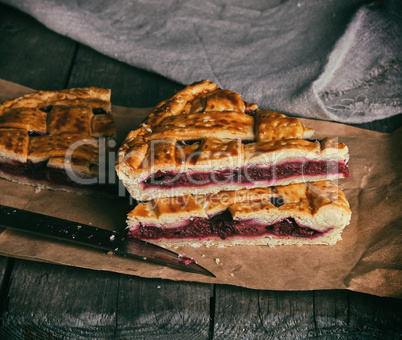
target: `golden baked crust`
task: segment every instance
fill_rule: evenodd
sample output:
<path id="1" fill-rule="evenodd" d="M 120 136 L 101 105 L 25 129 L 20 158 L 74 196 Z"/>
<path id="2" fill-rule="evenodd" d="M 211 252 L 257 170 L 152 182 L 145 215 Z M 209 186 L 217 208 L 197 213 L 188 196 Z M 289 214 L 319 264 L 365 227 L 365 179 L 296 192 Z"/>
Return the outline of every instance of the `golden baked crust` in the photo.
<path id="1" fill-rule="evenodd" d="M 254 118 L 242 112 L 211 111 L 209 112 L 185 114 L 167 117 L 157 126 L 149 127 L 150 132 L 144 135 L 145 142 L 158 139 L 185 140 L 195 140 L 203 138 L 213 138 L 219 136 L 223 138 L 249 140 L 254 140 L 253 124 Z"/>
<path id="2" fill-rule="evenodd" d="M 318 244 L 334 244 L 341 239 L 341 234 L 344 228 L 350 222 L 351 214 L 348 202 L 343 192 L 333 183 L 329 181 L 319 181 L 310 183 L 303 183 L 285 186 L 278 186 L 267 188 L 222 192 L 215 194 L 189 196 L 160 199 L 138 204 L 128 215 L 127 223 L 131 230 L 136 230 L 141 226 L 149 225 L 160 228 L 175 228 L 184 225 L 187 220 L 198 217 L 210 218 L 225 211 L 230 212 L 232 220 L 251 220 L 258 224 L 269 226 L 280 221 L 291 218 L 301 225 L 323 233 L 323 234 L 315 238 L 291 236 L 265 235 L 253 237 L 229 237 L 224 240 L 218 237 L 205 237 L 166 239 L 151 240 L 165 246 L 177 246 L 181 245 L 192 246 L 206 245 L 211 246 L 223 246 L 239 244 L 255 245 Z"/>
<path id="3" fill-rule="evenodd" d="M 338 162 L 346 164 L 349 158 L 347 146 L 328 138 L 321 141 L 310 141 L 301 139 L 281 140 L 276 140 L 268 142 L 257 142 L 245 144 L 238 140 L 224 139 L 204 139 L 197 143 L 189 145 L 180 145 L 171 140 L 156 140 L 149 144 L 144 142 L 141 136 L 130 137 L 124 144 L 125 149 L 121 148 L 119 152 L 120 161 L 116 167 L 119 177 L 133 198 L 140 200 L 147 200 L 157 197 L 166 197 L 190 194 L 204 194 L 255 187 L 267 187 L 273 185 L 284 185 L 308 181 L 342 178 L 344 174 L 325 172 L 321 175 L 311 175 L 303 174 L 286 178 L 277 178 L 267 181 L 257 181 L 253 183 L 247 183 L 236 180 L 232 181 L 218 180 L 211 182 L 214 185 L 174 187 L 170 190 L 156 186 L 144 188 L 143 182 L 159 173 L 190 174 L 196 172 L 215 173 L 222 170 L 233 169 L 233 175 L 239 169 L 245 169 L 246 174 L 248 169 L 256 166 L 269 167 L 276 167 L 282 164 L 303 160 L 314 162 Z"/>
<path id="4" fill-rule="evenodd" d="M 289 117 L 283 114 L 269 110 L 258 110 L 255 117 L 256 139 L 258 141 L 266 141 L 287 139 L 296 138 L 309 138 L 313 136 L 314 130 L 303 125 L 300 122 L 297 118 Z"/>
<path id="5" fill-rule="evenodd" d="M 5 162 L 9 161 L 13 161 L 26 162 L 28 153 L 29 145 L 29 138 L 25 130 L 19 129 L 9 128 L 0 128 L 0 160 Z"/>
<path id="6" fill-rule="evenodd" d="M 114 138 L 116 129 L 113 117 L 111 113 L 110 90 L 93 87 L 89 88 L 80 88 L 57 91 L 40 91 L 7 101 L 0 105 L 0 177 L 16 181 L 35 185 L 35 179 L 25 175 L 18 177 L 18 163 L 47 163 L 44 165 L 51 168 L 70 169 L 81 177 L 95 177 L 98 166 L 99 138 L 109 139 Z M 57 188 L 54 182 L 48 185 L 53 189 Z M 15 171 L 10 171 L 11 166 L 15 167 Z M 46 187 L 46 183 L 41 182 L 40 185 Z"/>
<path id="7" fill-rule="evenodd" d="M 18 109 L 10 110 L 6 111 L 3 115 L 0 116 L 0 128 L 15 128 L 22 129 L 26 131 L 31 131 L 36 132 L 42 134 L 46 134 L 47 125 L 46 121 L 47 113 L 36 108 L 16 108 Z"/>
<path id="8" fill-rule="evenodd" d="M 98 140 L 89 136 L 85 137 L 81 135 L 71 134 L 64 135 L 47 135 L 30 137 L 30 141 L 28 159 L 34 163 L 42 162 L 54 157 L 59 157 L 75 159 L 81 159 L 86 160 L 91 163 L 96 164 L 98 160 Z"/>
<path id="9" fill-rule="evenodd" d="M 273 111 L 265 110 L 258 110 L 258 105 L 245 102 L 238 93 L 222 89 L 207 79 L 188 86 L 169 99 L 158 104 L 143 124 L 144 128 L 141 132 L 145 141 L 164 138 L 176 140 L 188 140 L 208 138 L 226 138 L 246 140 L 256 140 L 261 141 L 288 138 L 310 138 L 314 131 L 302 125 L 298 120 Z"/>
<path id="10" fill-rule="evenodd" d="M 347 146 L 332 139 L 317 141 L 305 140 L 313 135 L 314 131 L 300 123 L 298 119 L 274 111 L 258 109 L 257 105 L 245 102 L 238 93 L 221 89 L 211 81 L 205 80 L 190 85 L 169 99 L 164 101 L 157 106 L 139 128 L 130 132 L 120 148 L 116 165 L 116 172 L 133 198 L 140 200 L 147 200 L 157 197 L 166 197 L 190 194 L 202 194 L 260 186 L 279 185 L 315 180 L 342 178 L 342 174 L 325 173 L 318 176 L 295 176 L 265 183 L 222 183 L 205 186 L 171 187 L 171 191 L 157 186 L 144 188 L 143 183 L 161 172 L 165 173 L 180 174 L 198 172 L 214 173 L 226 169 L 240 169 L 250 166 L 274 166 L 281 163 L 304 160 L 315 161 L 330 161 L 347 163 L 349 157 Z"/>
<path id="11" fill-rule="evenodd" d="M 7 111 L 19 108 L 42 108 L 54 105 L 64 105 L 62 104 L 76 105 L 80 103 L 85 103 L 92 107 L 99 107 L 102 105 L 109 109 L 105 110 L 110 112 L 110 102 L 111 94 L 110 90 L 91 87 L 89 88 L 81 88 L 67 89 L 59 91 L 40 91 L 25 95 L 21 97 L 6 101 L 0 106 L 0 116 L 7 112 Z"/>
<path id="12" fill-rule="evenodd" d="M 84 106 L 54 106 L 51 110 L 48 115 L 48 132 L 50 135 L 69 134 L 77 134 L 87 136 L 91 136 L 91 121 L 93 117 L 93 111 L 92 107 Z"/>

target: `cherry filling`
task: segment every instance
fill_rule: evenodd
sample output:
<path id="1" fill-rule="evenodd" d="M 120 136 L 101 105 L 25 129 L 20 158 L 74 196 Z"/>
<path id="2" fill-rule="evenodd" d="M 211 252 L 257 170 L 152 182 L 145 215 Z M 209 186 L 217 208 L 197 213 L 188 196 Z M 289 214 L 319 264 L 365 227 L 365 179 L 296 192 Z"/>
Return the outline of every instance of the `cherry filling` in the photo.
<path id="1" fill-rule="evenodd" d="M 44 181 L 53 184 L 71 187 L 86 187 L 91 184 L 91 189 L 98 189 L 104 191 L 112 191 L 111 185 L 104 185 L 98 184 L 93 179 L 81 177 L 75 174 L 75 176 L 85 180 L 89 180 L 87 185 L 84 181 L 78 182 L 73 178 L 63 169 L 52 167 L 47 167 L 47 162 L 31 163 L 33 162 L 22 163 L 15 161 L 7 163 L 0 161 L 0 171 L 14 176 L 31 179 L 39 182 Z"/>
<path id="2" fill-rule="evenodd" d="M 255 110 L 247 109 L 246 108 L 245 113 L 250 116 L 255 116 L 256 112 Z"/>
<path id="3" fill-rule="evenodd" d="M 305 238 L 315 238 L 323 235 L 328 231 L 320 232 L 297 224 L 293 218 L 288 218 L 268 226 L 251 220 L 233 220 L 230 212 L 226 210 L 222 213 L 216 215 L 210 218 L 191 218 L 184 226 L 173 228 L 163 228 L 155 226 L 141 224 L 135 229 L 129 230 L 129 236 L 137 238 L 154 240 L 159 239 L 182 239 L 186 238 L 195 239 L 200 239 L 215 236 L 224 239 L 237 236 L 248 237 L 267 235 L 275 235 L 281 237 L 286 237 L 291 236 Z"/>
<path id="4" fill-rule="evenodd" d="M 251 184 L 257 181 L 272 182 L 297 176 L 314 176 L 336 174 L 342 174 L 345 179 L 350 176 L 346 163 L 334 161 L 296 161 L 292 162 L 288 162 L 273 166 L 250 166 L 239 169 L 228 169 L 220 171 L 208 172 L 182 173 L 168 173 L 159 171 L 152 175 L 142 183 L 144 189 L 153 188 L 162 188 L 167 189 L 179 187 L 199 187 L 216 184 L 231 183 Z"/>

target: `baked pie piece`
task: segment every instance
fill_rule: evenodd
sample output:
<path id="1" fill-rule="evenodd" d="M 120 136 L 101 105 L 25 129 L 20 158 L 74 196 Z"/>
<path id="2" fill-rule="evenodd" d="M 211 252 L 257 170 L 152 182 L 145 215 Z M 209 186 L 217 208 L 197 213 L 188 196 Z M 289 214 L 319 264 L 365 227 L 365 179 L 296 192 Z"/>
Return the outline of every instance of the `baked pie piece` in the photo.
<path id="1" fill-rule="evenodd" d="M 111 113 L 110 90 L 91 87 L 58 91 L 40 91 L 7 101 L 0 105 L 0 177 L 21 183 L 52 189 L 60 189 L 70 191 L 87 191 L 84 189 L 105 189 L 105 185 L 99 185 L 99 152 L 108 149 L 109 142 L 114 139 L 116 130 L 114 119 Z"/>
<path id="2" fill-rule="evenodd" d="M 341 234 L 344 228 L 350 222 L 351 214 L 348 202 L 343 192 L 331 181 L 319 181 L 313 182 L 253 189 L 221 192 L 216 194 L 200 195 L 188 195 L 179 197 L 163 198 L 157 198 L 151 201 L 139 203 L 128 215 L 128 235 L 164 246 L 188 246 L 197 247 L 202 245 L 222 247 L 236 245 L 298 245 L 315 244 L 332 245 L 341 239 Z"/>
<path id="3" fill-rule="evenodd" d="M 206 80 L 190 85 L 171 98 L 159 104 L 138 129 L 130 132 L 120 148 L 116 168 L 117 174 L 133 198 L 140 200 L 147 200 L 158 197 L 168 197 L 192 194 L 204 194 L 248 188 L 263 187 L 350 177 L 347 165 L 349 155 L 347 146 L 329 138 L 320 141 L 309 140 L 315 131 L 303 125 L 297 118 L 288 117 L 283 114 L 267 110 L 259 110 L 256 104 L 247 103 L 236 93 L 218 88 L 216 84 Z"/>

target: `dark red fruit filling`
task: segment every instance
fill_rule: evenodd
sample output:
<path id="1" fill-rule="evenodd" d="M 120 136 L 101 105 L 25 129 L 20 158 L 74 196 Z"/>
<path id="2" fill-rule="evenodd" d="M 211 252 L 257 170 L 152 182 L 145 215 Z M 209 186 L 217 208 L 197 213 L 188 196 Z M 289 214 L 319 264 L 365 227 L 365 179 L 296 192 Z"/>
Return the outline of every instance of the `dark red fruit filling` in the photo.
<path id="1" fill-rule="evenodd" d="M 275 235 L 283 237 L 290 236 L 308 238 L 313 238 L 322 235 L 324 233 L 298 225 L 295 220 L 291 218 L 283 220 L 272 225 L 268 226 L 248 220 L 239 221 L 233 220 L 231 214 L 227 211 L 216 215 L 210 218 L 194 218 L 188 222 L 185 226 L 174 228 L 162 228 L 154 226 L 149 226 L 140 224 L 138 228 L 129 232 L 130 236 L 137 238 L 154 240 L 159 239 L 179 239 L 188 238 L 195 239 L 204 238 L 212 236 L 217 236 L 223 239 L 235 236 L 248 236 Z"/>
<path id="2" fill-rule="evenodd" d="M 70 187 L 86 187 L 91 186 L 91 189 L 95 189 L 103 191 L 114 191 L 113 186 L 109 184 L 104 185 L 96 183 L 95 181 L 91 181 L 92 184 L 79 183 L 69 176 L 65 170 L 57 168 L 47 167 L 47 162 L 31 163 L 33 162 L 22 163 L 14 161 L 16 162 L 4 163 L 0 162 L 0 171 L 18 177 L 31 179 L 39 182 L 44 181 L 53 184 Z"/>
<path id="3" fill-rule="evenodd" d="M 213 184 L 236 183 L 250 184 L 259 181 L 274 182 L 278 180 L 304 175 L 309 176 L 317 175 L 342 174 L 346 179 L 350 174 L 346 164 L 342 162 L 332 161 L 295 161 L 269 167 L 250 166 L 239 169 L 230 169 L 212 172 L 182 173 L 178 174 L 174 173 L 167 173 L 158 171 L 143 182 L 144 189 L 156 187 L 161 188 L 190 187 L 200 187 Z"/>
<path id="4" fill-rule="evenodd" d="M 246 108 L 245 113 L 250 116 L 255 116 L 256 112 L 255 110 L 247 109 Z"/>
<path id="5" fill-rule="evenodd" d="M 196 263 L 196 261 L 194 259 L 190 258 L 183 254 L 184 255 L 179 255 L 179 261 L 185 265 L 190 265 L 188 264 Z"/>

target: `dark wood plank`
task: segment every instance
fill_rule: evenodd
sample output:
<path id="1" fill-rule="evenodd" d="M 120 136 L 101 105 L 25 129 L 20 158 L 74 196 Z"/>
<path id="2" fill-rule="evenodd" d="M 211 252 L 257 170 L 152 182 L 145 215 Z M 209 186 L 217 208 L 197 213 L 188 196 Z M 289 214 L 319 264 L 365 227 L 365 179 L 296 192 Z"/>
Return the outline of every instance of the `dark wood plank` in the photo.
<path id="1" fill-rule="evenodd" d="M 184 86 L 160 76 L 128 65 L 105 56 L 95 51 L 88 47 L 80 45 L 77 53 L 68 84 L 68 87 L 75 87 L 96 86 L 112 89 L 112 102 L 116 105 L 141 108 L 146 107 L 152 107 L 164 100 L 183 88 Z"/>
<path id="2" fill-rule="evenodd" d="M 396 339 L 402 333 L 402 323 L 401 300 L 374 296 L 355 292 L 339 291 L 315 291 L 314 310 L 316 326 L 315 336 L 321 338 L 348 338 L 369 339 L 373 338 L 384 339 Z"/>
<path id="3" fill-rule="evenodd" d="M 49 338 L 54 337 L 61 338 L 65 337 L 78 339 L 91 337 L 96 338 L 111 338 L 115 335 L 116 315 L 116 293 L 118 289 L 119 274 L 95 271 L 20 260 L 16 262 L 11 276 L 8 297 L 8 302 L 2 316 L 2 329 L 3 333 L 12 335 L 16 338 Z"/>
<path id="4" fill-rule="evenodd" d="M 285 338 L 300 339 L 309 337 L 314 334 L 315 327 L 314 318 L 314 303 L 313 292 L 268 292 L 260 292 L 260 311 L 262 323 L 270 336 L 274 338 L 280 337 Z"/>
<path id="5" fill-rule="evenodd" d="M 251 290 L 237 287 L 225 286 L 216 286 L 214 328 L 214 338 L 219 339 L 243 339 L 247 338 L 256 339 L 282 338 L 297 339 L 305 338 L 314 334 L 315 329 L 314 316 L 314 305 L 313 292 L 283 292 Z"/>
<path id="6" fill-rule="evenodd" d="M 65 37 L 63 37 L 49 30 L 37 21 L 15 9 L 4 5 L 0 5 L 0 78 L 15 82 L 35 89 L 50 90 L 54 90 L 64 88 L 69 75 L 72 61 L 77 47 L 77 43 Z"/>
<path id="7" fill-rule="evenodd" d="M 342 291 L 287 292 L 250 290 L 242 288 L 216 285 L 214 327 L 214 338 L 242 339 L 246 338 L 257 339 L 294 339 L 317 338 L 333 339 L 338 338 L 348 338 L 369 339 L 370 337 L 396 339 L 402 330 L 402 323 L 401 300 L 373 296 L 359 293 Z"/>
<path id="8" fill-rule="evenodd" d="M 127 339 L 135 333 L 135 339 L 208 339 L 210 323 L 210 310 L 209 306 L 210 292 L 210 285 L 184 282 L 179 283 L 167 280 L 155 279 L 147 279 L 135 277 L 122 276 L 120 282 L 117 315 L 117 338 L 122 339 Z"/>
<path id="9" fill-rule="evenodd" d="M 315 334 L 318 337 L 323 338 L 344 335 L 348 334 L 349 324 L 349 305 L 348 292 L 343 290 L 336 290 L 332 291 L 314 291 L 314 317 L 316 329 Z"/>
<path id="10" fill-rule="evenodd" d="M 0 297 L 1 295 L 2 294 L 6 280 L 7 280 L 6 276 L 6 272 L 9 261 L 9 258 L 2 256 L 0 256 Z M 1 228 L 0 231 L 1 233 Z"/>
<path id="11" fill-rule="evenodd" d="M 400 339 L 402 332 L 402 300 L 398 299 L 385 298 L 354 292 L 349 292 L 349 335 L 358 334 L 360 338 L 369 339 Z"/>
<path id="12" fill-rule="evenodd" d="M 3 336 L 3 329 L 2 324 L 3 322 L 2 317 L 3 313 L 7 306 L 9 286 L 9 280 L 11 273 L 13 265 L 14 260 L 3 256 L 0 256 L 0 339 L 7 338 Z"/>

